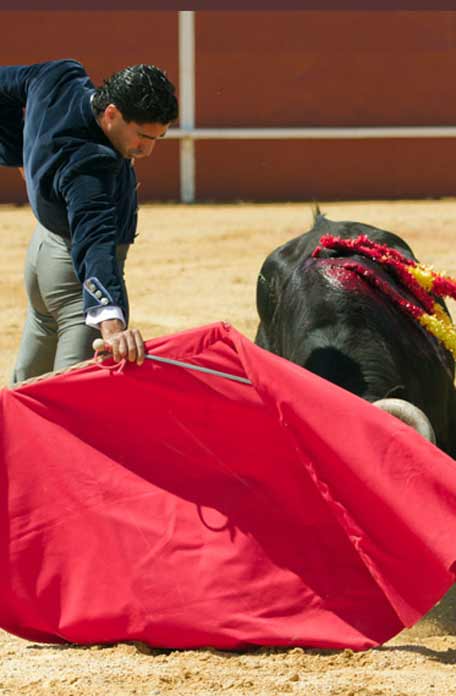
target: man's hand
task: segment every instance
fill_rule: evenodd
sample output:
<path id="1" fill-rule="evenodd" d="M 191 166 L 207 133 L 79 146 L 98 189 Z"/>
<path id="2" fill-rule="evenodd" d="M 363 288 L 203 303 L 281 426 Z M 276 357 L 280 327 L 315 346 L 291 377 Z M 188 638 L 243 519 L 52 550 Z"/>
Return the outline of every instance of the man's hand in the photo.
<path id="1" fill-rule="evenodd" d="M 123 329 L 123 323 L 116 319 L 110 319 L 100 323 L 100 329 L 103 340 L 111 349 L 114 361 L 118 362 L 125 358 L 131 362 L 135 362 L 139 365 L 142 365 L 144 361 L 144 343 L 139 329 Z"/>

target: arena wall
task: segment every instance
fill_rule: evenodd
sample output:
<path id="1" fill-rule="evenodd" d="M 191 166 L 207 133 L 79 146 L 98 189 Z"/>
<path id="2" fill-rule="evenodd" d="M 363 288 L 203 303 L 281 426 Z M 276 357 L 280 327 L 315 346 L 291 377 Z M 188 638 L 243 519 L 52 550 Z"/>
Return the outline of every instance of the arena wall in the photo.
<path id="1" fill-rule="evenodd" d="M 456 124 L 456 91 L 453 85 L 456 62 L 456 11 L 328 11 L 246 12 L 198 11 L 195 18 L 196 71 L 196 127 L 276 127 L 443 126 Z M 456 139 L 449 138 L 358 139 L 354 140 L 203 140 L 195 142 L 197 200 L 287 200 L 425 197 L 451 196 L 456 194 Z M 83 62 L 95 83 L 124 65 L 150 61 L 164 68 L 178 87 L 178 12 L 43 12 L 0 12 L 3 27 L 0 64 L 37 62 L 60 57 L 75 57 Z M 161 142 L 150 161 L 137 163 L 142 200 L 179 200 L 179 141 Z M 26 198 L 23 182 L 15 171 L 0 169 L 0 202 L 22 202 Z"/>

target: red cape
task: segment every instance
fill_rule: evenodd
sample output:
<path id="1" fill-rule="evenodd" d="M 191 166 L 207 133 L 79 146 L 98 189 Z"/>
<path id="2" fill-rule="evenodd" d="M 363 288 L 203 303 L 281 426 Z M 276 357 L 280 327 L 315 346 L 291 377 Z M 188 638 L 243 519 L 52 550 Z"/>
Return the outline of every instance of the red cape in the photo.
<path id="1" fill-rule="evenodd" d="M 375 647 L 418 619 L 437 602 L 454 581 L 456 553 L 456 463 L 402 423 L 360 399 L 289 362 L 262 350 L 226 324 L 218 324 L 147 342 L 148 352 L 250 378 L 252 385 L 151 361 L 110 370 L 94 365 L 0 393 L 1 470 L 0 483 L 0 627 L 31 640 L 88 643 L 138 639 L 156 646 L 183 648 L 206 646 L 234 649 L 248 644 L 364 648 Z"/>

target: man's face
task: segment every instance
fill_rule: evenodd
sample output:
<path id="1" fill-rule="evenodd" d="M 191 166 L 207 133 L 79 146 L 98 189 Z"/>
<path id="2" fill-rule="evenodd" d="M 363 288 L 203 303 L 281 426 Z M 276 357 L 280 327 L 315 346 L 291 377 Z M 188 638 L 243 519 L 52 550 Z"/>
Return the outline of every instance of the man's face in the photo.
<path id="1" fill-rule="evenodd" d="M 133 122 L 126 122 L 121 113 L 114 105 L 109 105 L 102 116 L 100 123 L 103 130 L 115 148 L 124 158 L 135 159 L 143 158 L 151 155 L 156 143 L 159 138 L 163 138 L 167 132 L 169 124 L 153 123 L 140 124 Z"/>

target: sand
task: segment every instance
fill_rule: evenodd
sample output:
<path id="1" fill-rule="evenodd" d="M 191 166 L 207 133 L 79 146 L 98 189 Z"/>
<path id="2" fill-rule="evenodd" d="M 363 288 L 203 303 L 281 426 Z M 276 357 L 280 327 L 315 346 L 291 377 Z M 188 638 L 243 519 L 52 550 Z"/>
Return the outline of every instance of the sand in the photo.
<path id="1" fill-rule="evenodd" d="M 156 651 L 140 644 L 86 647 L 33 644 L 0 631 L 0 694 L 32 696 L 102 696 L 203 695 L 216 694 L 272 696 L 283 693 L 307 696 L 456 696 L 456 593 L 452 590 L 429 615 L 381 648 L 361 653 L 294 648 L 289 650 L 263 649 L 232 653 L 210 650 L 186 651 Z M 252 205 L 247 204 L 208 206 L 143 205 L 138 238 L 127 261 L 127 279 L 132 309 L 132 324 L 141 328 L 145 339 L 221 320 L 227 321 L 253 339 L 257 323 L 255 304 L 256 277 L 264 257 L 276 246 L 308 228 L 312 220 L 311 204 Z M 456 276 L 456 199 L 320 204 L 323 211 L 334 220 L 352 219 L 380 226 L 403 236 L 423 261 Z M 0 335 L 0 387 L 5 385 L 14 361 L 26 306 L 22 275 L 25 252 L 34 224 L 29 208 L 0 207 L 0 233 L 4 242 L 0 263 L 2 331 Z M 456 317 L 453 302 L 449 306 Z"/>

